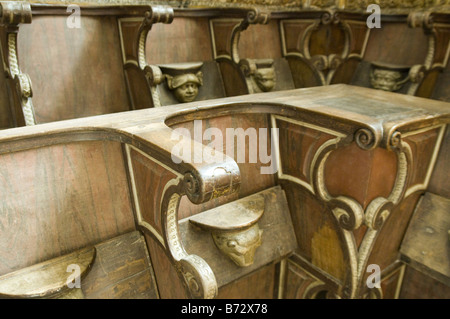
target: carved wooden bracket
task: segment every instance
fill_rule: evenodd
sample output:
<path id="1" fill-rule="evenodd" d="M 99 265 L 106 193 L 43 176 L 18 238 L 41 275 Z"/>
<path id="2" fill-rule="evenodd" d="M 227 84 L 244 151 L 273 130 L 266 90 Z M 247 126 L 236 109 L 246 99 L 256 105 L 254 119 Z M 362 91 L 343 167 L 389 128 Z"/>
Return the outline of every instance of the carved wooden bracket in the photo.
<path id="1" fill-rule="evenodd" d="M 162 83 L 164 79 L 162 72 L 157 65 L 150 65 L 147 63 L 146 48 L 147 38 L 153 24 L 160 23 L 169 24 L 173 21 L 174 15 L 173 8 L 168 6 L 149 6 L 143 18 L 125 18 L 119 19 L 119 27 L 120 31 L 122 52 L 125 74 L 129 91 L 131 96 L 131 104 L 133 109 L 151 107 L 157 107 L 161 106 L 160 99 L 156 89 L 157 85 Z M 148 94 L 142 91 L 143 87 L 147 88 Z"/>
<path id="2" fill-rule="evenodd" d="M 430 97 L 432 93 L 436 79 L 436 75 L 446 67 L 448 62 L 450 51 L 450 32 L 449 13 L 441 13 L 428 11 L 411 12 L 408 16 L 408 25 L 412 28 L 422 28 L 428 39 L 428 50 L 423 64 L 411 66 L 408 78 L 411 84 L 407 94 L 412 95 L 416 95 L 424 97 Z"/>
<path id="3" fill-rule="evenodd" d="M 261 244 L 262 231 L 258 226 L 258 220 L 263 216 L 265 203 L 263 195 L 253 195 L 198 214 L 190 218 L 191 223 L 203 229 L 211 232 L 214 241 L 217 247 L 240 267 L 245 267 L 253 264 L 255 251 Z"/>
<path id="4" fill-rule="evenodd" d="M 254 8 L 247 12 L 245 18 L 226 18 L 210 19 L 210 25 L 213 47 L 214 59 L 219 62 L 231 64 L 234 70 L 237 70 L 243 83 L 246 88 L 247 93 L 268 92 L 275 86 L 275 72 L 273 66 L 273 60 L 269 59 L 241 59 L 239 52 L 239 42 L 241 33 L 247 29 L 251 24 L 267 24 L 270 19 L 270 13 L 256 8 Z"/>
<path id="5" fill-rule="evenodd" d="M 220 163 L 206 164 L 184 163 L 176 164 L 168 162 L 166 158 L 171 158 L 172 147 L 176 144 L 172 136 L 173 131 L 163 124 L 160 128 L 156 129 L 155 142 L 164 148 L 166 163 L 161 162 L 155 157 L 151 156 L 152 152 L 144 152 L 128 144 L 126 148 L 133 191 L 136 200 L 137 222 L 143 232 L 151 236 L 164 250 L 183 282 L 190 297 L 195 298 L 214 298 L 217 294 L 217 283 L 213 272 L 207 262 L 198 255 L 188 253 L 185 249 L 179 233 L 178 216 L 178 211 L 181 198 L 185 195 L 193 204 L 199 204 L 207 202 L 213 199 L 232 194 L 239 190 L 240 182 L 240 173 L 236 161 L 224 155 L 225 160 Z M 150 176 L 161 176 L 163 180 L 154 191 L 155 209 L 141 203 L 142 198 L 136 195 L 141 191 L 142 183 L 146 177 L 146 173 Z M 201 153 L 207 146 L 194 142 L 194 151 L 197 147 Z M 135 166 L 143 164 L 146 171 L 138 173 Z M 180 143 L 186 143 L 191 149 L 193 141 L 183 139 Z M 156 154 L 162 151 L 158 150 Z"/>
<path id="6" fill-rule="evenodd" d="M 17 126 L 30 125 L 35 125 L 34 108 L 32 102 L 32 89 L 31 80 L 29 76 L 21 71 L 19 65 L 17 49 L 17 40 L 19 29 L 19 24 L 27 23 L 31 23 L 32 17 L 31 6 L 29 2 L 0 1 L 1 14 L 0 23 L 4 28 L 5 33 L 1 38 L 1 45 L 4 69 L 8 79 L 9 92 L 13 96 L 14 105 L 12 105 L 14 120 Z"/>

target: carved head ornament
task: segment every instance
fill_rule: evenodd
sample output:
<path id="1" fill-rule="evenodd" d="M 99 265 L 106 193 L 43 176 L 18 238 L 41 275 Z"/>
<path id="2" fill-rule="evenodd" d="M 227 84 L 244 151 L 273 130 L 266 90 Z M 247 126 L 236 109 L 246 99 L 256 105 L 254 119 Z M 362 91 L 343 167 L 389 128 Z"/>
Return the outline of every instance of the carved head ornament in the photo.
<path id="1" fill-rule="evenodd" d="M 261 246 L 263 230 L 259 228 L 258 221 L 262 216 L 264 211 L 265 201 L 262 195 L 255 194 L 246 198 L 227 204 L 227 208 L 223 210 L 219 208 L 209 210 L 200 214 L 195 215 L 190 218 L 191 223 L 203 229 L 211 232 L 214 243 L 220 251 L 234 262 L 238 267 L 246 267 L 253 264 L 257 248 Z"/>
<path id="2" fill-rule="evenodd" d="M 408 69 L 407 67 L 395 66 L 384 64 L 380 64 L 374 63 L 370 75 L 370 83 L 373 88 L 392 92 L 400 90 L 405 82 L 408 80 L 408 77 L 403 76 L 404 71 Z"/>
<path id="3" fill-rule="evenodd" d="M 182 103 L 191 102 L 195 100 L 199 92 L 199 88 L 203 83 L 203 73 L 198 70 L 202 67 L 202 63 L 197 63 L 193 64 L 179 64 L 159 66 L 162 70 L 167 81 L 167 86 L 170 91 L 172 91 L 177 100 Z"/>
<path id="4" fill-rule="evenodd" d="M 242 231 L 217 232 L 213 232 L 212 236 L 215 243 L 218 248 L 239 266 L 242 267 L 250 266 L 254 261 L 255 250 L 262 244 L 262 235 L 263 231 L 259 228 L 258 224 L 255 224 L 249 228 Z"/>
<path id="5" fill-rule="evenodd" d="M 250 87 L 250 93 L 267 92 L 271 91 L 275 87 L 276 81 L 276 74 L 272 59 L 242 59 L 239 63 L 240 67 L 248 81 Z"/>

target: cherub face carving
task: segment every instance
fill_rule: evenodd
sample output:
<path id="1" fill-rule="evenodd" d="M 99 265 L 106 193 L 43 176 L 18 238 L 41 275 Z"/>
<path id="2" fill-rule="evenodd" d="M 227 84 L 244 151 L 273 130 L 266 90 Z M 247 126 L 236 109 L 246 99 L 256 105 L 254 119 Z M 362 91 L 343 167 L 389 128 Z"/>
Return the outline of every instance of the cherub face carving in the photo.
<path id="1" fill-rule="evenodd" d="M 175 76 L 165 75 L 169 89 L 172 90 L 175 96 L 178 101 L 183 103 L 187 102 L 191 102 L 195 100 L 198 94 L 199 86 L 203 85 L 203 75 L 201 71 L 200 71 L 195 74 L 189 73 Z"/>

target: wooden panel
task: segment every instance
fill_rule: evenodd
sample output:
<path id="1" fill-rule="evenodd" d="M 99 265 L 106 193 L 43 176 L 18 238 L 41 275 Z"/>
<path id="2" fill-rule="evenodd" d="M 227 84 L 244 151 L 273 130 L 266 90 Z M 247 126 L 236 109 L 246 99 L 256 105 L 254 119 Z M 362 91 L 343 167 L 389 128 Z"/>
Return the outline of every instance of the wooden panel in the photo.
<path id="1" fill-rule="evenodd" d="M 321 25 L 315 30 L 311 32 L 311 37 L 309 41 L 309 51 L 311 56 L 319 55 L 323 55 L 328 56 L 332 54 L 336 54 L 340 55 L 344 51 L 345 39 L 345 33 L 343 29 L 337 25 L 333 24 L 328 24 L 324 25 Z"/>
<path id="2" fill-rule="evenodd" d="M 282 154 L 280 161 L 280 166 L 283 174 L 295 177 L 307 183 L 311 183 L 310 176 L 310 167 L 314 156 L 320 146 L 334 136 L 320 131 L 295 124 L 282 120 L 277 120 L 277 126 L 279 129 L 279 140 L 280 154 Z M 295 152 L 296 156 L 288 156 L 293 152 Z"/>
<path id="3" fill-rule="evenodd" d="M 402 259 L 413 267 L 438 280 L 450 287 L 450 237 L 449 233 L 450 229 L 450 199 L 445 198 L 428 192 L 420 199 L 401 246 Z"/>
<path id="4" fill-rule="evenodd" d="M 266 25 L 255 24 L 248 27 L 248 29 L 241 33 L 239 44 L 239 54 L 241 58 L 264 59 L 276 59 L 281 58 L 281 49 L 280 36 L 278 30 L 278 21 L 272 20 Z"/>
<path id="5" fill-rule="evenodd" d="M 393 263 L 399 259 L 399 250 L 411 217 L 418 201 L 420 194 L 416 193 L 401 201 L 399 205 L 393 209 L 389 217 L 385 222 L 373 246 L 370 258 L 367 264 L 376 264 L 380 266 L 381 272 L 387 268 Z M 367 273 L 366 272 L 365 277 L 371 274 Z"/>
<path id="6" fill-rule="evenodd" d="M 145 156 L 141 153 L 133 149 L 130 150 L 130 155 L 133 171 L 136 194 L 138 201 L 135 205 L 139 205 L 139 212 L 143 220 L 148 223 L 160 234 L 162 234 L 161 215 L 161 201 L 165 185 L 171 180 L 177 177 L 175 174 L 169 171 L 151 159 Z"/>
<path id="7" fill-rule="evenodd" d="M 407 267 L 404 277 L 399 299 L 439 299 L 446 300 L 450 299 L 450 288 L 442 283 L 427 276 L 411 267 Z"/>
<path id="8" fill-rule="evenodd" d="M 0 76 L 0 129 L 2 129 L 9 128 L 13 126 L 13 117 L 12 119 L 10 104 L 9 97 L 6 80 L 4 76 Z M 0 66 L 0 68 L 3 72 L 3 66 Z"/>
<path id="9" fill-rule="evenodd" d="M 431 97 L 430 98 L 444 101 L 449 102 L 450 102 L 450 86 L 447 84 L 450 83 L 450 63 L 447 63 L 447 65 L 445 69 L 438 76 L 437 82 Z"/>
<path id="10" fill-rule="evenodd" d="M 312 66 L 304 60 L 297 57 L 286 57 L 289 64 L 295 87 L 298 88 L 303 88 L 317 86 L 321 85 L 320 79 Z"/>
<path id="11" fill-rule="evenodd" d="M 0 275 L 56 257 L 87 245 L 91 245 L 134 229 L 134 219 L 131 206 L 121 147 L 120 143 L 95 141 L 96 142 L 81 142 L 50 146 L 21 152 L 6 154 L 0 157 L 0 201 L 3 207 L 0 217 L 0 253 L 3 257 L 0 262 Z"/>
<path id="12" fill-rule="evenodd" d="M 445 197 L 450 198 L 450 170 L 448 169 L 450 154 L 450 130 L 448 126 L 447 127 L 442 143 L 434 169 L 433 173 L 432 173 L 428 189 L 431 192 Z"/>
<path id="13" fill-rule="evenodd" d="M 245 79 L 240 72 L 239 68 L 228 60 L 222 60 L 218 61 L 225 89 L 226 96 L 237 96 L 241 95 L 248 94 L 248 92 L 246 88 Z"/>
<path id="14" fill-rule="evenodd" d="M 406 65 L 423 64 L 426 56 L 428 41 L 422 29 L 420 28 L 409 28 L 407 23 L 383 23 L 381 29 L 373 28 L 371 31 L 364 60 L 372 62 L 376 61 L 393 64 Z"/>
<path id="15" fill-rule="evenodd" d="M 142 71 L 135 64 L 129 64 L 124 67 L 124 72 L 130 99 L 131 109 L 142 109 L 154 107 L 153 103 L 149 89 L 148 83 Z"/>
<path id="16" fill-rule="evenodd" d="M 402 283 L 404 271 L 404 264 L 399 266 L 395 266 L 398 268 L 386 275 L 382 275 L 381 281 L 380 285 L 383 293 L 383 299 L 397 299 L 399 296 L 399 291 Z"/>
<path id="17" fill-rule="evenodd" d="M 281 184 L 286 193 L 297 240 L 298 244 L 297 253 L 310 262 L 319 267 L 323 267 L 323 270 L 338 279 L 343 280 L 347 263 L 347 259 L 341 243 L 340 232 L 332 214 L 325 204 L 321 203 L 307 190 L 289 181 L 281 181 Z"/>
<path id="18" fill-rule="evenodd" d="M 355 142 L 331 153 L 325 167 L 325 179 L 327 188 L 330 194 L 334 196 L 342 195 L 351 197 L 358 201 L 364 209 L 373 199 L 380 196 L 387 197 L 390 193 L 394 184 L 395 177 L 397 169 L 397 161 L 395 153 L 380 148 L 370 151 L 363 150 L 358 147 Z"/>
<path id="19" fill-rule="evenodd" d="M 308 288 L 312 284 L 317 282 L 317 279 L 313 277 L 297 265 L 289 261 L 287 265 L 286 283 L 284 295 L 284 298 L 289 299 L 303 299 Z"/>
<path id="20" fill-rule="evenodd" d="M 146 234 L 145 236 L 151 259 L 158 287 L 159 295 L 161 299 L 186 299 L 187 297 L 186 289 L 183 285 L 182 281 L 175 268 L 170 262 L 164 251 L 158 243 L 153 238 Z"/>
<path id="21" fill-rule="evenodd" d="M 101 243 L 96 246 L 96 256 L 95 261 L 88 275 L 82 281 L 82 289 L 84 294 L 87 299 L 154 299 L 158 298 L 156 284 L 153 274 L 147 249 L 144 238 L 139 232 L 134 231 Z"/>
<path id="22" fill-rule="evenodd" d="M 122 68 L 122 61 L 117 22 L 113 17 L 97 17 L 81 16 L 81 28 L 75 28 L 71 29 L 66 26 L 66 17 L 62 16 L 36 17 L 31 24 L 21 26 L 19 37 L 18 51 L 22 71 L 30 75 L 33 87 L 33 102 L 35 109 L 37 123 L 41 123 L 129 110 L 129 105 Z"/>
<path id="23" fill-rule="evenodd" d="M 432 158 L 434 149 L 436 145 L 438 135 L 440 131 L 440 127 L 436 129 L 430 130 L 420 134 L 415 134 L 404 139 L 410 145 L 414 160 L 411 164 L 410 173 L 409 186 L 412 186 L 416 184 L 422 184 L 426 179 L 429 165 Z"/>
<path id="24" fill-rule="evenodd" d="M 217 299 L 270 299 L 274 298 L 274 289 L 276 281 L 275 274 L 275 264 L 271 264 L 261 268 L 237 281 L 231 283 L 220 288 L 218 294 Z"/>
<path id="25" fill-rule="evenodd" d="M 146 47 L 147 59 L 149 64 L 163 64 L 185 62 L 210 61 L 213 60 L 212 52 L 211 39 L 209 31 L 209 24 L 207 18 L 185 18 L 176 16 L 172 23 L 168 25 L 160 23 L 153 25 L 152 29 L 148 36 Z"/>

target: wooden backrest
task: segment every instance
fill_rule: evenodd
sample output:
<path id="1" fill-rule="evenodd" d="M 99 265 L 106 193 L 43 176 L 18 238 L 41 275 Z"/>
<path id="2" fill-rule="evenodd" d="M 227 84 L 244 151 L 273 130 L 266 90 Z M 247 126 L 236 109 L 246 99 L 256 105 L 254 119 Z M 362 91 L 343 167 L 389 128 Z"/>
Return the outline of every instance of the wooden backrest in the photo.
<path id="1" fill-rule="evenodd" d="M 126 111 L 130 109 L 122 68 L 119 35 L 116 18 L 112 16 L 80 16 L 81 28 L 69 28 L 67 22 L 69 17 L 54 15 L 33 17 L 32 23 L 21 25 L 18 40 L 18 52 L 22 71 L 30 76 L 33 89 L 33 103 L 35 111 L 36 124 L 89 116 Z"/>
<path id="2" fill-rule="evenodd" d="M 106 141 L 86 141 L 54 145 L 28 149 L 2 155 L 0 159 L 2 176 L 0 185 L 2 208 L 2 229 L 0 243 L 1 254 L 5 257 L 0 264 L 0 275 L 60 256 L 81 248 L 95 244 L 135 229 L 132 207 L 121 146 L 119 143 Z"/>

